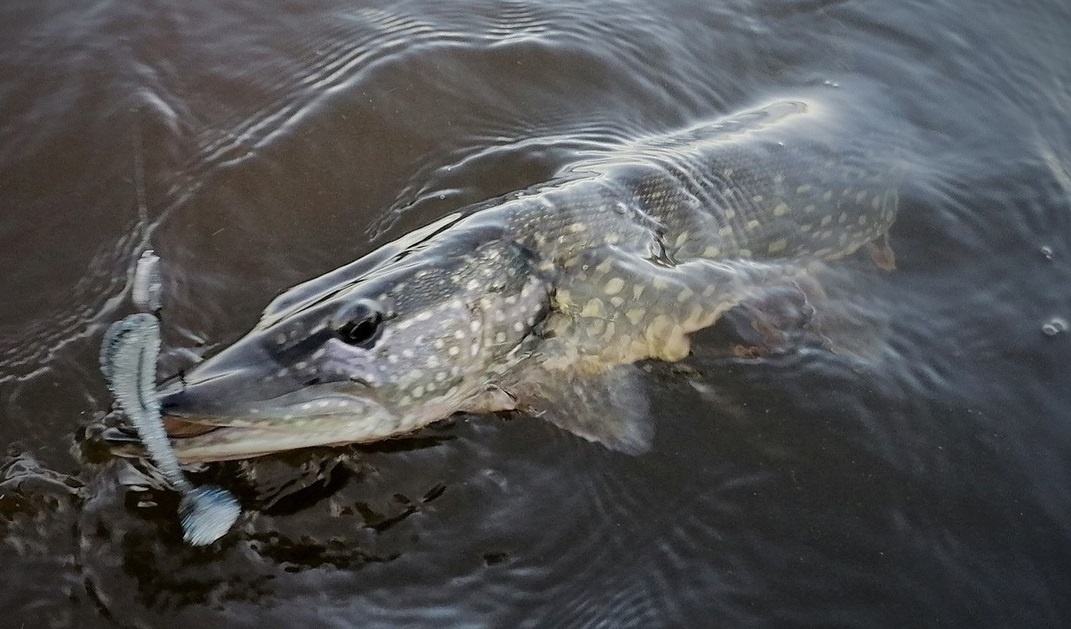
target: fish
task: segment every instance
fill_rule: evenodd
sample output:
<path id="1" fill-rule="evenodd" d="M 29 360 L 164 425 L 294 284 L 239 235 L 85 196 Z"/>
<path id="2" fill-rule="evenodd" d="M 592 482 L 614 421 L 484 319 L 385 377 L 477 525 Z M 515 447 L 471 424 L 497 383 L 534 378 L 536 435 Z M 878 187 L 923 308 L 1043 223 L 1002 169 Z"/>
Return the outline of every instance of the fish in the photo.
<path id="1" fill-rule="evenodd" d="M 373 442 L 410 433 L 457 413 L 517 412 L 541 418 L 584 439 L 623 453 L 638 454 L 650 450 L 654 432 L 638 361 L 680 361 L 689 355 L 692 333 L 710 326 L 735 305 L 806 276 L 812 262 L 828 263 L 865 249 L 882 269 L 895 266 L 887 236 L 896 216 L 906 157 L 894 135 L 852 123 L 860 117 L 831 98 L 781 98 L 679 129 L 635 137 L 601 153 L 582 157 L 547 182 L 466 208 L 392 241 L 349 264 L 285 291 L 271 302 L 254 328 L 227 348 L 158 386 L 161 414 L 178 459 L 185 463 L 248 458 L 301 448 Z"/>

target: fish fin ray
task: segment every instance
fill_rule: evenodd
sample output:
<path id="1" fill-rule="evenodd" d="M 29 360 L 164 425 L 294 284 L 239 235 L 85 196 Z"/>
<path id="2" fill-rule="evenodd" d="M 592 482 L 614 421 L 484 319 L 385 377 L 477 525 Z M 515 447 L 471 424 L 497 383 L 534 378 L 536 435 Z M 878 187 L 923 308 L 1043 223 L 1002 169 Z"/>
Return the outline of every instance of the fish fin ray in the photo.
<path id="1" fill-rule="evenodd" d="M 546 420 L 560 428 L 589 441 L 601 444 L 609 449 L 629 454 L 641 454 L 651 449 L 654 430 L 647 397 L 643 390 L 640 378 L 641 371 L 633 365 L 619 365 L 599 374 L 578 376 L 570 372 L 541 370 L 537 380 L 529 382 L 515 393 L 518 400 L 531 414 Z"/>
<path id="2" fill-rule="evenodd" d="M 835 354 L 851 356 L 864 360 L 878 356 L 883 350 L 890 329 L 884 310 L 873 301 L 876 297 L 858 289 L 858 277 L 817 267 L 813 271 L 822 273 L 821 280 L 812 273 L 802 274 L 779 286 L 769 287 L 743 300 L 728 311 L 715 325 L 714 334 L 728 345 L 712 354 L 748 358 L 791 353 L 807 347 L 820 348 Z"/>
<path id="3" fill-rule="evenodd" d="M 886 271 L 891 271 L 896 269 L 895 254 L 889 243 L 888 233 L 886 233 L 865 245 L 865 249 L 876 266 L 880 269 Z"/>

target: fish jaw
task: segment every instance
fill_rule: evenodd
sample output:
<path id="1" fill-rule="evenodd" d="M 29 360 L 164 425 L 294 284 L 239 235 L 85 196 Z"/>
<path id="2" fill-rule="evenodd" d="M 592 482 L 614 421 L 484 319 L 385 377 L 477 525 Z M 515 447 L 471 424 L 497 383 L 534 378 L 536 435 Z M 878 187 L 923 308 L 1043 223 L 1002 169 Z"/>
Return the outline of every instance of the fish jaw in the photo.
<path id="1" fill-rule="evenodd" d="M 208 462 L 251 458 L 306 448 L 368 443 L 408 434 L 471 407 L 474 396 L 466 398 L 445 398 L 423 403 L 419 409 L 395 410 L 370 399 L 327 397 L 323 396 L 304 402 L 267 407 L 256 415 L 219 417 L 167 415 L 165 419 L 177 457 L 181 463 Z M 505 410 L 513 406 L 487 407 L 483 411 Z M 331 412 L 331 407 L 341 404 L 342 412 Z"/>
<path id="2" fill-rule="evenodd" d="M 251 360 L 250 350 L 239 343 L 226 351 L 243 356 L 241 368 L 224 353 L 196 367 L 185 376 L 167 381 L 158 390 L 165 426 L 179 461 L 183 463 L 207 462 L 250 458 L 305 448 L 374 442 L 412 432 L 467 408 L 476 392 L 464 387 L 453 388 L 450 393 L 413 403 L 400 405 L 378 398 L 374 386 L 366 383 L 342 382 L 302 383 L 282 373 L 274 363 Z"/>
<path id="3" fill-rule="evenodd" d="M 301 448 L 331 446 L 374 441 L 391 436 L 396 416 L 374 412 L 361 415 L 340 416 L 321 416 L 293 422 L 289 425 L 277 424 L 210 426 L 207 432 L 186 437 L 172 437 L 171 442 L 181 463 L 209 462 L 253 458 Z"/>
<path id="4" fill-rule="evenodd" d="M 233 395 L 217 405 L 212 400 L 217 393 L 241 386 L 242 375 L 231 374 L 239 381 L 228 383 L 228 376 L 220 376 L 190 385 L 170 384 L 160 389 L 165 424 L 177 456 L 182 463 L 244 459 L 304 448 L 371 442 L 409 433 L 444 418 L 461 409 L 468 394 L 464 392 L 425 401 L 419 405 L 396 407 L 365 395 L 332 383 L 302 387 L 271 399 L 238 403 Z"/>
<path id="5" fill-rule="evenodd" d="M 362 395 L 362 387 L 353 383 L 329 382 L 311 386 L 305 385 L 267 357 L 259 354 L 256 343 L 239 343 L 214 359 L 199 365 L 186 374 L 163 383 L 157 390 L 165 425 L 180 462 L 201 462 L 247 458 L 300 448 L 379 439 L 407 431 L 398 412 L 368 395 Z"/>

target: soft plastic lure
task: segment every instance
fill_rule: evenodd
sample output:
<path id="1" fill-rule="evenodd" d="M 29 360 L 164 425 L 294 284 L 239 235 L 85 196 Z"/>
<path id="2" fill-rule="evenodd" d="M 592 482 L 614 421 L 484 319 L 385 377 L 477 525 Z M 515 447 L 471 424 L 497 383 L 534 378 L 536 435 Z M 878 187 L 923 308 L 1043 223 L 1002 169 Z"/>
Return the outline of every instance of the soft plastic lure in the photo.
<path id="1" fill-rule="evenodd" d="M 156 387 L 156 364 L 161 345 L 159 320 L 151 314 L 136 312 L 111 325 L 101 347 L 100 360 L 101 368 L 115 397 L 132 422 L 151 459 L 167 480 L 183 496 L 178 509 L 185 540 L 192 545 L 207 545 L 222 537 L 236 521 L 240 513 L 239 503 L 231 493 L 217 486 L 195 486 L 186 478 L 179 465 L 176 455 L 164 429 Z M 138 306 L 159 308 L 159 285 L 158 274 L 151 263 L 139 264 L 135 280 Z M 155 293 L 156 297 L 148 300 L 143 296 Z"/>

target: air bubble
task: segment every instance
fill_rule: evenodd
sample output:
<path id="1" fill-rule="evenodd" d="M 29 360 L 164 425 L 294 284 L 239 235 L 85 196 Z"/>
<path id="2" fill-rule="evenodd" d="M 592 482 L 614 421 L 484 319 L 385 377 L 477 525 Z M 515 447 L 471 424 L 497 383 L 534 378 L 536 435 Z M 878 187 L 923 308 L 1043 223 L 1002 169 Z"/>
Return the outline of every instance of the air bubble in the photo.
<path id="1" fill-rule="evenodd" d="M 1065 319 L 1058 317 L 1054 317 L 1042 325 L 1042 332 L 1047 336 L 1055 336 L 1068 330 L 1068 323 Z"/>

